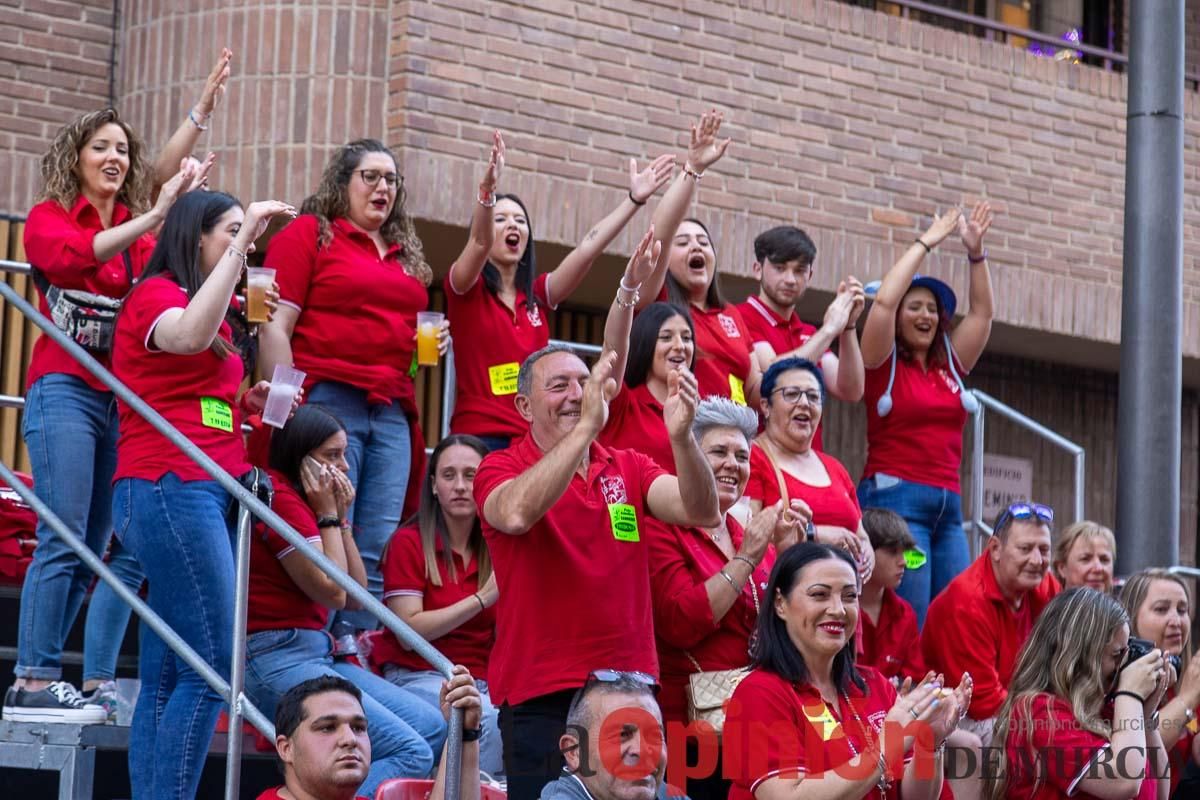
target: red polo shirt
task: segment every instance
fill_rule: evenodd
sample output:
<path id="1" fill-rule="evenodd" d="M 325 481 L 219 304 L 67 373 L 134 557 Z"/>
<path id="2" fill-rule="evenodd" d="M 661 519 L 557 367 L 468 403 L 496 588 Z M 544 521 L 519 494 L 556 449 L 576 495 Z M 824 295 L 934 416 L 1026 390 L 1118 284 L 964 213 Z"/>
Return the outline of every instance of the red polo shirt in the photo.
<path id="1" fill-rule="evenodd" d="M 755 296 L 751 294 L 746 301 L 737 306 L 746 328 L 750 333 L 752 346 L 761 343 L 769 344 L 777 356 L 782 356 L 802 346 L 817 332 L 818 328 L 802 321 L 794 310 L 786 320 Z M 819 425 L 813 437 L 813 449 L 822 451 L 821 431 Z"/>
<path id="2" fill-rule="evenodd" d="M 444 282 L 448 317 L 455 339 L 456 396 L 450 431 L 483 436 L 521 436 L 529 427 L 517 412 L 514 403 L 518 368 L 528 356 L 548 344 L 550 335 L 546 310 L 549 306 L 546 290 L 547 274 L 541 274 L 534 279 L 533 292 L 537 304 L 532 311 L 526 309 L 526 294 L 518 287 L 514 307 L 510 309 L 487 288 L 481 275 L 464 294 L 455 293 L 448 275 Z"/>
<path id="3" fill-rule="evenodd" d="M 702 310 L 694 305 L 689 306 L 695 330 L 695 372 L 701 397 L 716 396 L 731 398 L 746 405 L 746 382 L 750 377 L 752 341 L 741 315 L 731 303 L 721 308 Z"/>
<path id="4" fill-rule="evenodd" d="M 496 646 L 491 655 L 488 675 L 493 703 L 516 705 L 538 696 L 581 686 L 593 669 L 604 668 L 658 673 L 654 642 L 649 574 L 645 498 L 654 480 L 666 473 L 647 457 L 631 450 L 611 450 L 593 442 L 586 481 L 575 473 L 565 493 L 526 534 L 507 535 L 481 520 L 502 595 L 497 612 Z M 479 466 L 473 487 L 478 508 L 483 509 L 488 496 L 501 484 L 520 475 L 544 456 L 529 433 L 506 450 L 490 453 Z"/>
<path id="5" fill-rule="evenodd" d="M 39 268 L 53 285 L 63 289 L 80 290 L 118 299 L 124 297 L 131 287 L 123 258 L 120 252 L 104 263 L 97 262 L 93 249 L 94 236 L 104 229 L 97 211 L 81 194 L 69 210 L 52 200 L 39 203 L 30 210 L 23 233 L 26 257 L 31 264 Z M 26 387 L 31 387 L 42 375 L 55 373 L 75 376 L 95 390 L 108 392 L 107 388 L 47 336 L 40 336 L 35 340 L 26 378 Z M 140 237 L 129 247 L 130 263 L 135 280 L 141 274 L 155 246 L 155 237 L 147 234 Z M 131 219 L 132 215 L 126 206 L 118 202 L 113 206 L 112 225 L 117 226 Z M 44 295 L 39 290 L 39 310 L 47 319 L 51 315 Z M 106 354 L 96 356 L 103 366 L 111 367 L 110 356 Z"/>
<path id="6" fill-rule="evenodd" d="M 814 451 L 825 467 L 831 482 L 829 486 L 819 487 L 803 482 L 785 470 L 781 470 L 788 491 L 789 499 L 801 499 L 809 505 L 813 513 L 812 521 L 814 525 L 835 525 L 857 532 L 862 516 L 854 485 L 848 473 L 839 461 L 825 453 Z M 745 494 L 749 498 L 762 501 L 764 507 L 772 506 L 781 499 L 776 473 L 766 452 L 756 443 L 751 449 L 751 471 Z"/>
<path id="7" fill-rule="evenodd" d="M 866 613 L 859 613 L 859 640 L 863 646 L 857 660 L 858 664 L 873 667 L 889 679 L 911 677 L 915 682 L 925 678 L 927 671 L 919 645 L 920 637 L 915 613 L 911 606 L 892 589 L 885 587 L 878 620 L 873 622 Z"/>
<path id="8" fill-rule="evenodd" d="M 959 492 L 963 429 L 968 415 L 961 405 L 960 388 L 945 365 L 925 370 L 915 361 L 898 357 L 892 394 L 893 408 L 885 418 L 877 414 L 877 402 L 887 388 L 891 365 L 890 357 L 879 366 L 865 371 L 864 401 L 866 405 L 868 450 L 863 478 L 883 473 L 913 482 Z"/>
<path id="9" fill-rule="evenodd" d="M 1039 694 L 1016 703 L 1009 719 L 1009 731 L 1005 744 L 1008 778 L 1007 797 L 1037 800 L 1098 800 L 1094 795 L 1076 790 L 1077 785 L 1087 774 L 1094 760 L 1111 747 L 1108 740 L 1084 728 L 1075 716 L 1069 701 L 1047 694 Z M 1136 798 L 1140 800 L 1154 800 L 1157 796 L 1156 780 L 1144 779 Z M 1028 768 L 1040 759 L 1044 768 L 1040 777 Z M 1111 720 L 1112 709 L 1108 705 L 1104 717 Z"/>
<path id="10" fill-rule="evenodd" d="M 657 698 L 665 721 L 687 722 L 687 687 L 690 675 L 698 670 L 692 659 L 706 672 L 744 667 L 749 663 L 748 646 L 757 621 L 758 609 L 765 604 L 764 594 L 775 555 L 773 547 L 769 547 L 762 561 L 744 586 L 734 604 L 719 621 L 714 620 L 705 582 L 730 562 L 705 530 L 667 525 L 649 518 L 647 522 L 655 632 L 660 669 L 661 690 Z M 744 533 L 742 526 L 731 516 L 726 515 L 726 524 L 735 552 L 740 548 Z"/>
<path id="11" fill-rule="evenodd" d="M 371 404 L 388 404 L 396 399 L 412 401 L 414 389 L 410 374 L 415 348 L 416 313 L 428 306 L 426 286 L 403 269 L 401 245 L 392 245 L 382 259 L 370 237 L 342 217 L 331 222 L 333 236 L 327 247 L 317 248 L 318 226 L 316 216 L 304 215 L 295 219 L 271 240 L 264 266 L 276 268 L 281 301 L 300 312 L 291 339 L 294 367 L 306 372 L 305 389 L 324 381 L 340 382 L 366 391 Z"/>
<path id="12" fill-rule="evenodd" d="M 623 383 L 618 393 L 610 403 L 608 420 L 597 441 L 611 449 L 627 449 L 636 450 L 648 456 L 669 474 L 676 474 L 674 456 L 663 415 L 663 405 L 657 401 L 646 384 L 631 388 Z"/>
<path id="13" fill-rule="evenodd" d="M 410 596 L 421 598 L 423 610 L 445 608 L 473 595 L 480 588 L 477 556 L 473 554 L 470 563 L 465 563 L 460 555 L 454 553 L 456 580 L 451 581 L 444 559 L 444 551 L 440 542 L 436 549 L 436 561 L 442 586 L 437 586 L 427 576 L 424 552 L 418 527 L 401 528 L 393 537 L 388 547 L 382 567 L 385 601 L 391 597 Z M 484 676 L 495 639 L 495 606 L 480 612 L 456 628 L 431 643 L 453 663 L 465 665 L 473 675 Z M 413 670 L 430 670 L 430 666 L 425 660 L 403 647 L 390 630 L 385 629 L 372 654 L 372 660 L 379 664 L 393 663 L 402 668 Z"/>
<path id="14" fill-rule="evenodd" d="M 329 609 L 311 599 L 293 580 L 280 562 L 296 548 L 263 522 L 256 522 L 251 543 L 251 553 L 247 631 L 251 633 L 270 630 L 293 629 L 321 630 L 325 627 Z M 310 542 L 320 549 L 322 544 L 315 513 L 287 478 L 274 470 L 268 470 L 274 489 L 272 509 Z"/>
<path id="15" fill-rule="evenodd" d="M 154 348 L 151 338 L 155 326 L 168 310 L 186 308 L 189 299 L 182 288 L 168 277 L 157 276 L 139 284 L 126 298 L 117 323 L 112 356 L 113 374 L 230 474 L 239 476 L 250 469 L 240 428 L 241 414 L 236 398 L 244 373 L 242 359 L 234 353 L 221 360 L 210 348 L 196 355 L 171 354 Z M 118 402 L 119 434 L 115 480 L 132 477 L 157 482 L 166 472 L 173 472 L 183 481 L 211 480 L 210 476 L 126 404 Z M 231 330 L 227 322 L 222 321 L 218 336 L 230 343 Z"/>
<path id="16" fill-rule="evenodd" d="M 285 788 L 283 785 L 275 788 L 268 789 L 259 795 L 255 800 L 283 800 L 283 796 L 279 794 L 279 790 Z M 368 799 L 360 796 L 356 796 L 355 800 L 368 800 Z"/>
<path id="17" fill-rule="evenodd" d="M 995 716 L 1005 699 L 1017 657 L 1042 609 L 1062 588 L 1049 570 L 1039 587 L 1027 594 L 1019 610 L 1014 611 L 1000 590 L 995 578 L 989 553 L 985 551 L 975 562 L 953 580 L 931 603 L 925 620 L 922 643 L 925 660 L 929 668 L 944 674 L 947 686 L 957 686 L 964 672 L 970 672 L 974 682 L 973 697 L 968 713 L 973 719 L 982 720 Z"/>
<path id="18" fill-rule="evenodd" d="M 755 789 L 766 779 L 778 776 L 793 779 L 815 777 L 844 764 L 877 743 L 884 719 L 896 699 L 896 691 L 885 677 L 870 667 L 858 668 L 867 688 L 865 693 L 853 686 L 844 694 L 840 693 L 836 707 L 827 704 L 812 684 L 794 684 L 774 673 L 757 668 L 738 685 L 728 706 L 722 740 L 723 768 L 733 781 L 728 800 L 754 800 Z M 884 797 L 894 800 L 900 798 L 900 780 L 896 780 Z M 874 785 L 863 797 L 874 800 L 882 796 Z M 912 759 L 911 752 L 905 754 L 904 764 Z M 902 768 L 897 764 L 895 772 L 902 775 Z"/>

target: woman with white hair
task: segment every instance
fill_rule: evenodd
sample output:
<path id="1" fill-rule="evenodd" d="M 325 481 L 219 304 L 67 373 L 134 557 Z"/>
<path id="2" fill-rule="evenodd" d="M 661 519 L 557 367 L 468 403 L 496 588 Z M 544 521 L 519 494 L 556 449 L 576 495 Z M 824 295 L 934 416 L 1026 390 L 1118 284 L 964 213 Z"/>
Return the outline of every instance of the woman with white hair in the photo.
<path id="1" fill-rule="evenodd" d="M 655 630 L 662 689 L 658 697 L 665 721 L 687 722 L 689 676 L 694 672 L 736 669 L 749 665 L 748 646 L 763 600 L 762 595 L 777 551 L 801 539 L 812 514 L 807 505 L 797 498 L 786 509 L 781 501 L 754 516 L 744 529 L 729 512 L 740 499 L 749 480 L 751 440 L 758 426 L 755 412 L 726 398 L 708 397 L 699 404 L 692 430 L 715 475 L 722 523 L 712 528 L 670 526 L 648 518 L 645 527 L 649 547 Z M 725 797 L 729 785 L 715 769 L 709 779 L 688 782 L 687 793 L 693 799 Z"/>

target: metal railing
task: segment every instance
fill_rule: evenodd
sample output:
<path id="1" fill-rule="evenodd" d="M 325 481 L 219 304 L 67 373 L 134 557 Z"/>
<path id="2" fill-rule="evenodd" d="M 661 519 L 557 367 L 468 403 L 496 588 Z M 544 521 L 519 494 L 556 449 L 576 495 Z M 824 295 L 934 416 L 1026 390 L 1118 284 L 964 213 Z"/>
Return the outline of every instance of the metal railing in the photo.
<path id="1" fill-rule="evenodd" d="M 230 683 L 226 682 L 158 616 L 116 577 L 5 464 L 0 463 L 0 476 L 22 497 L 59 537 L 133 609 L 161 639 L 206 681 L 229 705 L 229 739 L 225 797 L 229 800 L 237 799 L 240 779 L 241 723 L 243 717 L 274 741 L 274 728 L 243 694 L 249 539 L 252 515 L 259 518 L 314 564 L 366 610 L 382 622 L 398 639 L 448 679 L 453 666 L 446 658 L 235 479 L 58 328 L 10 286 L 0 280 L 0 295 L 62 348 L 209 475 L 240 503 L 238 533 L 235 600 L 236 613 Z M 461 779 L 462 709 L 452 709 L 447 742 L 445 794 L 448 800 L 459 800 Z M 15 267 L 29 267 L 18 262 L 0 261 L 0 271 Z"/>
<path id="2" fill-rule="evenodd" d="M 973 559 L 978 556 L 983 544 L 992 533 L 992 528 L 983 521 L 984 494 L 984 482 L 985 418 L 989 410 L 1042 438 L 1071 455 L 1074 462 L 1074 485 L 1073 522 L 1085 519 L 1085 449 L 1015 409 L 997 400 L 981 390 L 971 389 L 971 394 L 980 402 L 972 420 L 971 479 L 971 517 L 966 526 L 976 535 L 969 537 L 969 543 Z"/>

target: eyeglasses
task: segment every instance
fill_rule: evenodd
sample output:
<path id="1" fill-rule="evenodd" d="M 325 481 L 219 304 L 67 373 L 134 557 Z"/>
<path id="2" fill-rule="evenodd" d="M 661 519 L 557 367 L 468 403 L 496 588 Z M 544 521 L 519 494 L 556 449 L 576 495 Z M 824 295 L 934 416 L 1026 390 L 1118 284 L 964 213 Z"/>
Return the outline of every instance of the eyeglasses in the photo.
<path id="1" fill-rule="evenodd" d="M 389 188 L 396 188 L 403 182 L 403 178 L 399 174 L 392 172 L 385 173 L 377 170 L 365 169 L 361 169 L 352 171 L 361 176 L 365 184 L 371 187 L 376 186 L 381 178 L 385 180 Z"/>
<path id="2" fill-rule="evenodd" d="M 993 530 L 1000 530 L 1008 523 L 1013 520 L 1024 520 L 1036 518 L 1047 524 L 1052 524 L 1054 520 L 1054 512 L 1051 507 L 1036 503 L 1019 502 L 1010 505 L 997 520 Z"/>
<path id="3" fill-rule="evenodd" d="M 797 405 L 802 397 L 806 399 L 811 406 L 822 406 L 822 397 L 821 393 L 815 390 L 804 390 L 797 387 L 783 387 L 775 390 L 772 394 L 780 396 L 784 402 L 790 405 Z"/>

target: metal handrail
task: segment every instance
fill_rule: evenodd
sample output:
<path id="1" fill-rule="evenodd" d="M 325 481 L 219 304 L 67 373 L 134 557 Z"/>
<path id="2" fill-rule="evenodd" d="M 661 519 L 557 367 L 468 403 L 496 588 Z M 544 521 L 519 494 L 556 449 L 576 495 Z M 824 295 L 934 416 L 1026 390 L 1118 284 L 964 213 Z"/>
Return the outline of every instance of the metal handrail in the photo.
<path id="1" fill-rule="evenodd" d="M 983 521 L 983 471 L 986 411 L 990 410 L 1042 438 L 1071 455 L 1074 462 L 1074 487 L 1073 522 L 1085 519 L 1085 448 L 1064 437 L 1033 419 L 978 389 L 971 389 L 970 393 L 980 402 L 972 420 L 971 487 L 971 518 L 968 524 L 980 537 L 971 542 L 973 548 L 992 534 L 992 529 Z"/>
<path id="2" fill-rule="evenodd" d="M 0 281 L 0 295 L 110 389 L 120 399 L 186 455 L 241 504 L 242 513 L 252 512 L 319 568 L 363 608 L 382 622 L 403 643 L 446 677 L 451 677 L 453 665 L 439 652 L 249 491 L 106 369 L 89 353 L 60 330 L 8 284 Z M 461 780 L 462 709 L 453 708 L 448 733 L 446 792 L 447 800 L 458 800 Z M 270 739 L 274 739 L 273 726 L 254 710 L 247 697 L 230 695 L 229 721 L 232 738 L 236 738 L 243 714 Z M 164 623 L 163 641 L 183 658 L 187 645 Z M 23 496 L 31 493 L 5 465 L 0 475 Z M 227 799 L 237 798 L 236 776 L 230 777 L 229 770 L 240 770 L 232 762 L 227 765 Z M 209 678 L 220 678 L 214 671 L 196 670 L 219 694 L 224 682 L 215 683 Z M 233 665 L 244 658 L 244 633 L 241 652 L 233 652 Z M 239 593 L 247 593 L 247 585 L 243 582 L 235 589 Z M 95 558 L 83 560 L 95 570 Z M 128 602 L 127 593 L 117 593 Z M 244 565 L 238 562 L 239 576 Z M 50 510 L 38 501 L 41 509 Z M 229 794 L 232 781 L 234 792 Z"/>

